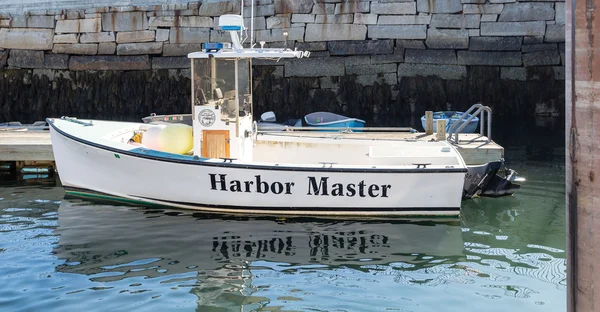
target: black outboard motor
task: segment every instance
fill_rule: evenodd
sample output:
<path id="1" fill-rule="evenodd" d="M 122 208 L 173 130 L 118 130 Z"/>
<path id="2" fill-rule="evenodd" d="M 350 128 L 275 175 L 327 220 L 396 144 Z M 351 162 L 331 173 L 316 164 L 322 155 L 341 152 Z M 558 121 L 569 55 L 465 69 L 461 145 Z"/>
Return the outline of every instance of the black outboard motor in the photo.
<path id="1" fill-rule="evenodd" d="M 514 193 L 518 189 L 522 186 L 519 185 L 512 182 L 517 178 L 517 172 L 511 169 L 504 169 L 504 179 L 497 174 L 493 176 L 482 191 L 480 195 L 483 196 L 497 197 L 501 196 L 510 195 Z"/>
<path id="2" fill-rule="evenodd" d="M 504 158 L 481 166 L 469 166 L 465 181 L 463 197 L 468 198 L 476 196 L 485 196 L 496 197 L 508 195 L 512 195 L 521 186 L 513 182 L 523 182 L 526 180 L 517 176 L 517 172 L 511 169 L 507 169 L 504 164 Z"/>

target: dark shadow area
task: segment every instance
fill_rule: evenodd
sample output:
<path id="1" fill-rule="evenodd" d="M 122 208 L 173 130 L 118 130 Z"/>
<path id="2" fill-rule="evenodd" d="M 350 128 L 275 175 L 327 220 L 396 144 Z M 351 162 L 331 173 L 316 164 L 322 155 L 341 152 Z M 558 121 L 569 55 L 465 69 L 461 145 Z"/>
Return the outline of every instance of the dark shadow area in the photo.
<path id="1" fill-rule="evenodd" d="M 299 118 L 316 111 L 325 111 L 365 120 L 368 127 L 404 127 L 409 126 L 421 131 L 420 118 L 428 110 L 465 110 L 477 102 L 492 107 L 495 123 L 501 121 L 503 125 L 530 122 L 545 128 L 561 128 L 564 114 L 564 81 L 556 79 L 552 67 L 529 67 L 527 81 L 500 80 L 500 68 L 491 66 L 471 66 L 464 80 L 446 80 L 436 77 L 404 77 L 389 83 L 382 74 L 373 82 L 364 86 L 357 76 L 325 77 L 283 77 L 276 74 L 278 66 L 254 66 L 253 74 L 254 102 L 254 114 L 256 118 L 266 111 L 275 111 L 278 120 Z M 0 121 L 17 121 L 29 123 L 49 117 L 74 116 L 81 118 L 138 121 L 152 113 L 163 114 L 191 113 L 189 70 L 119 71 L 50 71 L 51 75 L 33 75 L 29 70 L 9 69 L 3 71 L 4 76 L 0 82 Z M 546 115 L 548 121 L 538 118 Z"/>

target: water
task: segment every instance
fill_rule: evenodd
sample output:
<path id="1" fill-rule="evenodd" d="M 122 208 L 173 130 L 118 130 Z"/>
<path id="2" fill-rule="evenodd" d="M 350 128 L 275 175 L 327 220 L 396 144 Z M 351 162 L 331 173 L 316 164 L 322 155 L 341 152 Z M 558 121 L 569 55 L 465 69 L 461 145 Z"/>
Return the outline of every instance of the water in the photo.
<path id="1" fill-rule="evenodd" d="M 211 215 L 175 210 L 152 210 L 132 207 L 95 205 L 79 200 L 64 200 L 62 188 L 38 186 L 0 186 L 0 306 L 2 311 L 368 311 L 563 311 L 566 307 L 564 176 L 564 142 L 558 133 L 540 137 L 544 129 L 534 127 L 526 130 L 532 135 L 514 135 L 524 132 L 498 133 L 498 142 L 511 141 L 505 148 L 509 165 L 529 180 L 514 197 L 464 200 L 461 219 L 444 221 L 336 220 L 285 218 L 265 218 Z"/>

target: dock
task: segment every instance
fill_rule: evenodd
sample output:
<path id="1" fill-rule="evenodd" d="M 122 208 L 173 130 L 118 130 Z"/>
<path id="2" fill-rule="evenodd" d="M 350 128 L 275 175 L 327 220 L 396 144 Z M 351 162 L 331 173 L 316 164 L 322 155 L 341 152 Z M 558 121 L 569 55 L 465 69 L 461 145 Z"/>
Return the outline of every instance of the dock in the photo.
<path id="1" fill-rule="evenodd" d="M 0 131 L 0 162 L 23 161 L 53 162 L 54 158 L 52 150 L 50 135 L 49 131 Z"/>
<path id="2" fill-rule="evenodd" d="M 0 163 L 15 162 L 17 171 L 25 167 L 54 165 L 54 160 L 49 131 L 0 131 Z M 455 145 L 467 165 L 478 165 L 503 158 L 504 154 L 504 148 L 493 141 L 488 141 L 487 137 L 472 133 L 459 135 L 459 144 Z M 365 132 L 359 133 L 319 132 L 318 136 L 325 137 L 330 137 L 351 136 L 355 138 L 362 138 L 376 140 L 407 140 L 430 141 L 436 139 L 436 134 L 417 133 L 405 132 Z M 314 136 L 315 132 L 294 132 L 277 132 L 281 135 L 309 135 Z"/>
<path id="3" fill-rule="evenodd" d="M 59 185 L 58 175 L 56 173 L 53 153 L 51 143 L 49 131 L 0 131 L 0 182 L 15 181 L 20 185 L 36 184 L 49 185 Z"/>

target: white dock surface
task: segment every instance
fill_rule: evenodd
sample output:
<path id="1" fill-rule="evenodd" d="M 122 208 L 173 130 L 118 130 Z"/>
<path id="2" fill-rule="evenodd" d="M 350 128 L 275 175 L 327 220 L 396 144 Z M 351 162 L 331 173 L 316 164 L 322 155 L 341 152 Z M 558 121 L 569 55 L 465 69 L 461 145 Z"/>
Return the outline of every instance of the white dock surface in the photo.
<path id="1" fill-rule="evenodd" d="M 0 161 L 54 161 L 49 131 L 0 131 Z"/>

